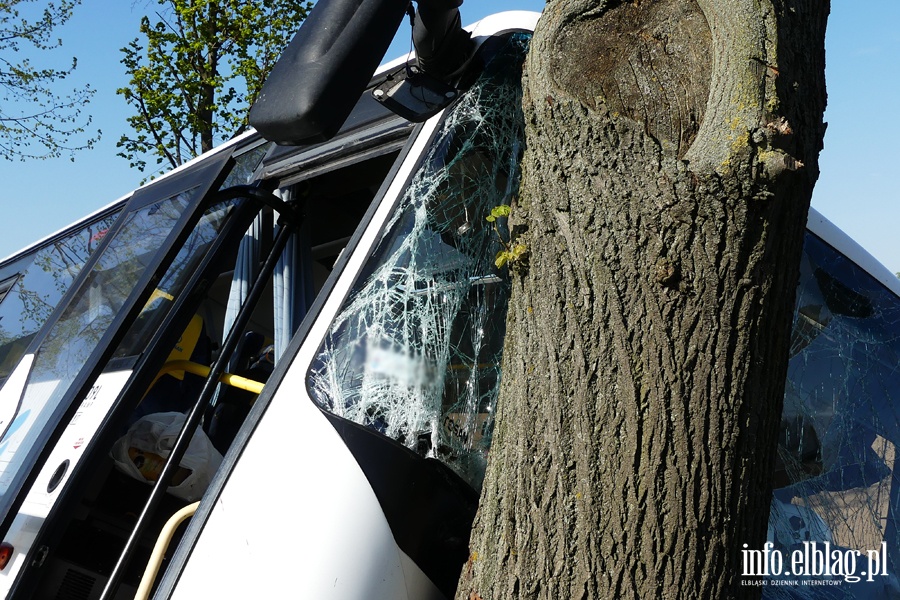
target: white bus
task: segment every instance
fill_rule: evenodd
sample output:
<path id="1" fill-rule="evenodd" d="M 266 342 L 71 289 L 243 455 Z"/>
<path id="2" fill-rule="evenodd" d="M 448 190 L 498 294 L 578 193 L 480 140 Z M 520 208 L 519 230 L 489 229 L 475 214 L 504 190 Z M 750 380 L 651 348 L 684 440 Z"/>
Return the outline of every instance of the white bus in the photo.
<path id="1" fill-rule="evenodd" d="M 537 14 L 514 12 L 490 17 L 471 27 L 464 65 L 447 81 L 426 81 L 404 58 L 381 69 L 333 132 L 290 131 L 303 142 L 278 146 L 252 130 L 0 264 L 0 588 L 7 598 L 232 598 L 451 599 L 464 561 L 491 438 L 509 285 L 507 272 L 493 265 L 499 242 L 485 217 L 516 194 L 523 137 L 520 98 L 521 66 Z M 895 277 L 813 210 L 806 237 L 769 535 L 779 552 L 810 539 L 849 549 L 888 548 L 891 574 L 900 550 L 895 518 L 900 492 L 893 468 L 900 431 L 897 366 L 900 353 L 900 285 Z M 314 12 L 301 32 L 321 20 Z M 877 585 L 896 585 L 892 574 Z"/>

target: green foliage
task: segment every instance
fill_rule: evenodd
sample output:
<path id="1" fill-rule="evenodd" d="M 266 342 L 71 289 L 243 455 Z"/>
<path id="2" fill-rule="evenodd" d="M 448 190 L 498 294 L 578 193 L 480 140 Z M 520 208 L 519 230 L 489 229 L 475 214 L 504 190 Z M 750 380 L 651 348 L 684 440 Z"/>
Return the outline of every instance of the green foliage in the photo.
<path id="1" fill-rule="evenodd" d="M 485 219 L 489 222 L 493 223 L 499 218 L 504 217 L 508 217 L 511 213 L 511 207 L 508 205 L 500 205 L 493 208 L 490 215 Z"/>
<path id="2" fill-rule="evenodd" d="M 309 11 L 312 3 L 295 0 L 156 0 L 163 8 L 154 21 L 144 16 L 140 26 L 141 35 L 124 48 L 122 62 L 131 78 L 129 86 L 117 90 L 137 112 L 127 120 L 135 133 L 123 136 L 118 143 L 120 155 L 142 171 L 146 167 L 146 155 L 154 156 L 157 163 L 175 167 L 229 138 L 246 125 L 247 114 L 274 63 Z"/>
<path id="3" fill-rule="evenodd" d="M 486 221 L 492 224 L 493 228 L 502 247 L 497 253 L 495 257 L 495 264 L 498 269 L 508 264 L 514 264 L 521 260 L 527 254 L 528 250 L 526 245 L 522 243 L 514 243 L 513 239 L 506 240 L 501 233 L 497 223 L 499 219 L 508 217 L 511 213 L 511 207 L 508 205 L 498 205 L 492 209 L 490 215 L 486 216 Z"/>
<path id="4" fill-rule="evenodd" d="M 508 250 L 502 250 L 498 252 L 495 258 L 495 264 L 499 269 L 508 263 L 514 263 L 522 258 L 527 252 L 527 247 L 523 244 L 515 244 Z"/>
<path id="5" fill-rule="evenodd" d="M 62 45 L 61 39 L 53 37 L 53 29 L 67 22 L 79 0 L 61 0 L 43 3 L 41 7 L 30 6 L 38 0 L 0 0 L 0 106 L 0 157 L 10 160 L 59 157 L 65 154 L 72 156 L 78 150 L 92 147 L 97 138 L 82 136 L 92 119 L 80 115 L 83 108 L 95 92 L 89 85 L 75 89 L 69 94 L 58 94 L 55 87 L 72 73 L 76 66 L 76 59 L 71 59 L 71 64 L 63 69 L 36 67 L 29 58 L 21 56 L 33 50 L 50 51 Z"/>

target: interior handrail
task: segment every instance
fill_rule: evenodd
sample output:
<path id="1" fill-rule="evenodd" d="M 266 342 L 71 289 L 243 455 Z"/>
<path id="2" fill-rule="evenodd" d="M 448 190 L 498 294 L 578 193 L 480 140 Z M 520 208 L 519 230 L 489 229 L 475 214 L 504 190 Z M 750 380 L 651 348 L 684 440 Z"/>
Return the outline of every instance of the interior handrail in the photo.
<path id="1" fill-rule="evenodd" d="M 186 360 L 175 360 L 167 363 L 159 370 L 150 387 L 151 389 L 163 375 L 173 372 L 184 371 L 206 378 L 209 375 L 211 368 L 205 365 Z M 229 373 L 223 373 L 219 379 L 221 383 L 259 395 L 262 391 L 264 387 L 264 383 Z"/>
<path id="2" fill-rule="evenodd" d="M 201 502 L 197 501 L 179 510 L 168 519 L 158 537 L 134 598 L 138 600 L 145 600 L 149 598 L 152 587 L 160 568 L 166 551 L 179 525 L 194 514 Z M 178 362 L 190 362 L 188 361 L 174 361 Z"/>
<path id="3" fill-rule="evenodd" d="M 185 507 L 178 511 L 167 521 L 158 537 L 136 593 L 135 600 L 145 600 L 149 597 L 152 587 L 160 568 L 166 551 L 176 530 L 181 523 L 194 514 L 200 503 L 199 501 Z M 206 378 L 212 369 L 205 365 L 187 360 L 175 360 L 167 363 L 159 370 L 150 387 L 151 389 L 163 375 L 175 372 L 188 372 Z M 264 383 L 228 373 L 223 373 L 219 379 L 220 383 L 259 395 L 264 387 Z"/>

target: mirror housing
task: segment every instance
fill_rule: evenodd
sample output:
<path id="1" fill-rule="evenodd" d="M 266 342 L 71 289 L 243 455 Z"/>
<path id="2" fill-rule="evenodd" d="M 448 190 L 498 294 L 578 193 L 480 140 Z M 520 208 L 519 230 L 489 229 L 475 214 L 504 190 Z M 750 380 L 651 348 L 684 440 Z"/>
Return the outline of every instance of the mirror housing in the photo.
<path id="1" fill-rule="evenodd" d="M 282 145 L 298 145 L 328 140 L 337 133 L 365 89 L 387 50 L 409 6 L 409 0 L 319 0 L 272 70 L 249 114 L 249 122 L 264 138 Z"/>
<path id="2" fill-rule="evenodd" d="M 414 123 L 423 122 L 453 102 L 460 93 L 456 88 L 423 72 L 415 66 L 405 65 L 387 74 L 383 81 L 379 82 L 372 91 L 373 98 L 396 114 Z"/>

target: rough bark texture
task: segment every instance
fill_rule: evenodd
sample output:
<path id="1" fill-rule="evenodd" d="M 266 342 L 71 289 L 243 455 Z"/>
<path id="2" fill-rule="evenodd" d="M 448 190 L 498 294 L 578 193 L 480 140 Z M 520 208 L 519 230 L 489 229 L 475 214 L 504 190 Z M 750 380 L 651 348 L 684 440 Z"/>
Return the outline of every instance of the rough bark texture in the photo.
<path id="1" fill-rule="evenodd" d="M 787 347 L 803 232 L 824 131 L 824 36 L 828 0 L 643 0 L 630 2 L 550 1 L 536 31 L 526 69 L 524 106 L 528 140 L 521 193 L 511 221 L 529 250 L 528 265 L 515 265 L 497 426 L 468 563 L 462 573 L 457 599 L 542 598 L 728 598 L 759 594 L 739 584 L 741 544 L 762 547 L 769 509 L 772 470 L 787 361 Z"/>

